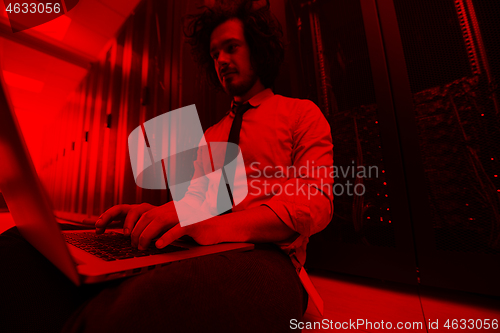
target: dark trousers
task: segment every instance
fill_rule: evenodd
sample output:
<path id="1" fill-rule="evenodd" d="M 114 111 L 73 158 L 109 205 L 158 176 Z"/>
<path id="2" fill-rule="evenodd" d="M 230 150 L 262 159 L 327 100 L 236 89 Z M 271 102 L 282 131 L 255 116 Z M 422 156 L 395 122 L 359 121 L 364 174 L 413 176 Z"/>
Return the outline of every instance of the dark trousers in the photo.
<path id="1" fill-rule="evenodd" d="M 280 332 L 290 330 L 290 319 L 300 320 L 307 306 L 307 296 L 289 258 L 272 244 L 257 245 L 255 250 L 246 252 L 232 252 L 190 259 L 172 263 L 138 276 L 99 284 L 76 287 L 54 266 L 20 236 L 15 227 L 0 235 L 0 332 L 131 332 Z"/>

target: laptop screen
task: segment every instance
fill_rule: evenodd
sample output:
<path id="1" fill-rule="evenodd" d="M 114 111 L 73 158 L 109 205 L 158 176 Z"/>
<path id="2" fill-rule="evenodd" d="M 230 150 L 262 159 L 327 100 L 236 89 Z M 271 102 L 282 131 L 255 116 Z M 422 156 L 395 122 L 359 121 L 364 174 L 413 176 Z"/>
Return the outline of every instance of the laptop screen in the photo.
<path id="1" fill-rule="evenodd" d="M 17 227 L 24 238 L 70 278 L 74 283 L 79 284 L 79 279 L 74 262 L 61 235 L 59 227 L 55 219 L 49 199 L 37 175 L 18 122 L 9 99 L 4 79 L 0 70 L 0 180 L 0 188 Z"/>

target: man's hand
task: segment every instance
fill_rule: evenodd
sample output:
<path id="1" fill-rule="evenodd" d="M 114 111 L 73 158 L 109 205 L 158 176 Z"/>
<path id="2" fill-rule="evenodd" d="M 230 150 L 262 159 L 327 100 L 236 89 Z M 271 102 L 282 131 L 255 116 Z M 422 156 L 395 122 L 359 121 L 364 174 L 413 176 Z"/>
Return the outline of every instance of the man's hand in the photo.
<path id="1" fill-rule="evenodd" d="M 187 235 L 193 238 L 199 245 L 214 245 L 222 242 L 222 236 L 220 226 L 224 218 L 216 216 L 209 219 L 183 227 L 178 223 L 166 232 L 155 243 L 156 247 L 162 248 L 183 236 Z"/>
<path id="2" fill-rule="evenodd" d="M 137 205 L 127 205 L 125 204 L 113 206 L 102 214 L 95 223 L 96 231 L 97 234 L 101 234 L 105 231 L 106 227 L 114 221 L 121 221 L 123 224 L 123 231 L 126 236 L 130 235 L 131 230 L 133 230 L 137 222 L 142 216 L 144 214 L 155 207 L 155 206 L 145 203 Z"/>
<path id="3" fill-rule="evenodd" d="M 214 226 L 217 222 L 215 217 L 211 219 L 185 227 L 181 227 L 173 202 L 158 207 L 145 203 L 137 205 L 118 205 L 111 208 L 101 215 L 95 224 L 96 229 L 96 233 L 101 234 L 112 221 L 121 220 L 123 224 L 124 235 L 131 237 L 131 242 L 133 247 L 137 247 L 141 250 L 146 249 L 155 237 L 162 236 L 156 243 L 157 248 L 163 248 L 184 235 L 188 235 L 201 245 L 210 245 L 219 243 Z"/>
<path id="4" fill-rule="evenodd" d="M 124 234 L 131 236 L 132 246 L 137 247 L 141 250 L 146 249 L 154 238 L 160 237 L 155 244 L 158 248 L 163 248 L 183 236 L 187 235 L 191 237 L 200 245 L 211 245 L 223 242 L 279 242 L 298 235 L 282 222 L 272 210 L 265 206 L 261 206 L 243 211 L 213 217 L 203 221 L 182 227 L 180 224 L 173 201 L 158 207 L 149 204 L 131 205 L 118 205 L 111 208 L 101 215 L 95 224 L 97 233 L 103 233 L 108 225 L 115 220 L 123 221 Z"/>

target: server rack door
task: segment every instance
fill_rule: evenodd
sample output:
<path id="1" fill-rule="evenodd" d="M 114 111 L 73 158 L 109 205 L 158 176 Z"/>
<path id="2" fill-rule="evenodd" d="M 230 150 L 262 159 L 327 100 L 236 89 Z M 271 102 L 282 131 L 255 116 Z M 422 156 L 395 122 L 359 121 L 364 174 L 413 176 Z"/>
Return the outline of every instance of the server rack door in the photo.
<path id="1" fill-rule="evenodd" d="M 417 276 L 409 210 L 406 192 L 401 153 L 383 40 L 375 1 L 343 1 L 292 2 L 289 11 L 289 36 L 297 49 L 302 97 L 312 99 L 321 107 L 331 125 L 334 148 L 334 198 L 335 211 L 333 219 L 327 228 L 310 239 L 306 266 L 389 280 L 417 284 Z"/>

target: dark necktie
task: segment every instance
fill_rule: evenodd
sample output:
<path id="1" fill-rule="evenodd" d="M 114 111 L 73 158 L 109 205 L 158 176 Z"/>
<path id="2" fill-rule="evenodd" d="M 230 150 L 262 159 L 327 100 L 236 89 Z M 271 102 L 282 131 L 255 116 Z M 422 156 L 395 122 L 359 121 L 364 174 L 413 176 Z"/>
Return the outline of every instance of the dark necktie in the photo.
<path id="1" fill-rule="evenodd" d="M 222 178 L 220 182 L 217 199 L 217 210 L 219 214 L 231 213 L 232 209 L 225 211 L 222 206 L 224 189 L 226 188 L 230 198 L 232 206 L 235 206 L 230 184 L 234 184 L 235 168 L 225 168 L 231 161 L 235 160 L 238 154 L 238 149 L 232 149 L 228 144 L 226 151 L 224 163 L 224 167 L 222 169 Z M 239 139 L 242 123 L 243 114 L 252 107 L 249 103 L 238 104 L 233 102 L 233 110 L 235 114 L 227 142 L 233 143 L 237 145 L 239 144 Z"/>

